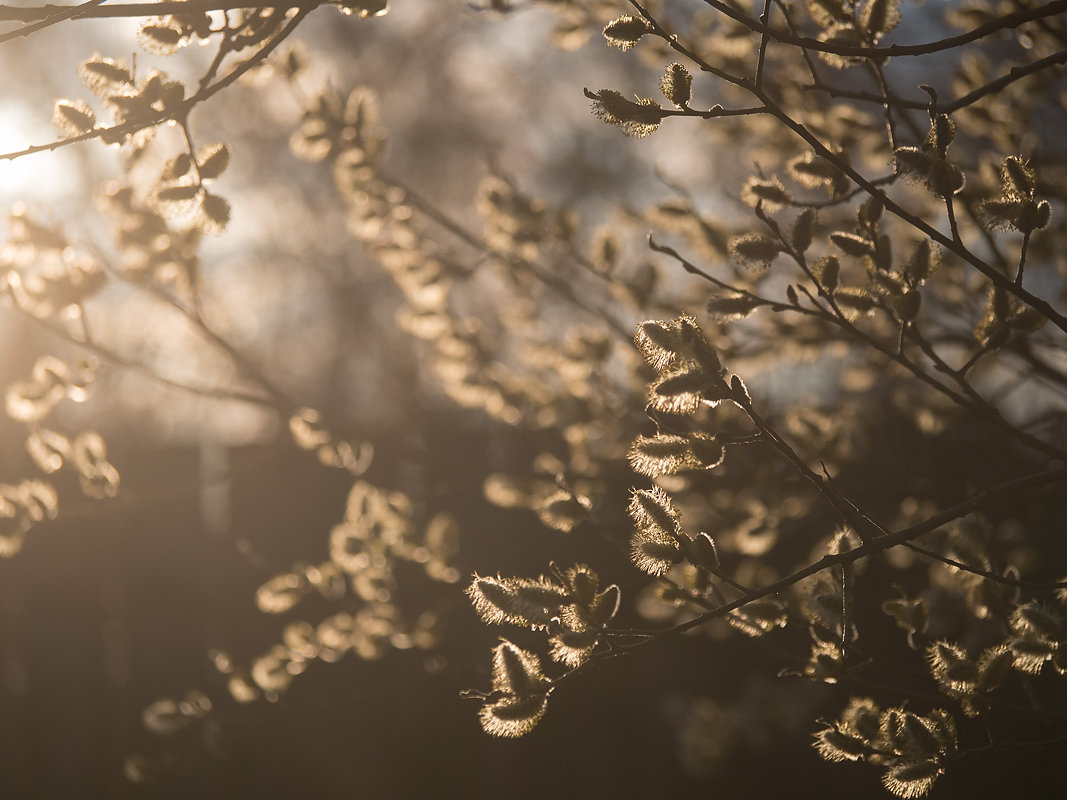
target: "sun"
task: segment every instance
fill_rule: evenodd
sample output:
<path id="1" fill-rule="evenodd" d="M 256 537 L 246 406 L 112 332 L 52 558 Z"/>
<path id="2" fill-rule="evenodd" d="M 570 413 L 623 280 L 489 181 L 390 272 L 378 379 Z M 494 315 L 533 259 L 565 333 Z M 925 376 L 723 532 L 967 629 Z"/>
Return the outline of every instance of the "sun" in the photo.
<path id="1" fill-rule="evenodd" d="M 19 201 L 33 203 L 56 200 L 80 191 L 84 179 L 85 171 L 75 148 L 61 148 L 27 155 L 15 156 L 31 147 L 56 141 L 60 138 L 49 121 L 51 115 L 49 107 L 35 108 L 19 100 L 0 104 L 0 208 L 5 208 Z"/>

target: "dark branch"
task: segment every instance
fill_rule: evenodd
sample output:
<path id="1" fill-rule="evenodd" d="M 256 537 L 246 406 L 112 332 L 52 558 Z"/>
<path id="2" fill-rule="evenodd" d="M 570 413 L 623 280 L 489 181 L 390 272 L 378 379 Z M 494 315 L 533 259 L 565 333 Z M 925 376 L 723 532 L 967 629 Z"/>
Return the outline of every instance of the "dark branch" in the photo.
<path id="1" fill-rule="evenodd" d="M 803 48 L 809 51 L 816 51 L 851 57 L 872 58 L 882 58 L 898 56 L 922 56 L 958 47 L 1004 30 L 1015 28 L 1026 23 L 1058 15 L 1067 11 L 1067 0 L 1058 0 L 1036 8 L 1027 9 L 1000 17 L 963 34 L 923 44 L 911 45 L 892 45 L 884 47 L 867 47 L 825 42 L 813 38 L 795 35 L 786 31 L 773 29 L 719 0 L 703 0 L 707 4 L 756 33 L 765 34 L 775 41 Z"/>
<path id="2" fill-rule="evenodd" d="M 98 0 L 78 6 L 48 5 L 32 7 L 17 7 L 0 5 L 0 22 L 33 22 L 44 21 L 52 25 L 52 18 L 61 15 L 65 19 L 133 18 L 247 9 L 294 9 L 310 10 L 331 0 L 266 0 L 242 3 L 238 0 L 190 0 L 183 2 L 168 0 L 157 3 L 148 2 L 101 5 L 107 0 Z M 18 35 L 27 35 L 24 28 Z"/>

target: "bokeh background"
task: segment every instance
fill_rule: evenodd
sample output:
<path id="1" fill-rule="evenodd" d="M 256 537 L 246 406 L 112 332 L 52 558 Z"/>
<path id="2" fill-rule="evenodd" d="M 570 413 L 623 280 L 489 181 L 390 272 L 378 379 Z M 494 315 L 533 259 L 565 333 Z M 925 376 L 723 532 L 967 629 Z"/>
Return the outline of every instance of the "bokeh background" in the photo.
<path id="1" fill-rule="evenodd" d="M 60 516 L 35 528 L 18 557 L 0 561 L 0 796 L 7 798 L 677 797 L 719 796 L 820 798 L 874 796 L 876 779 L 864 767 L 826 764 L 810 748 L 810 729 L 826 690 L 798 680 L 777 679 L 777 654 L 750 640 L 692 637 L 610 661 L 561 687 L 537 731 L 518 742 L 487 738 L 460 690 L 487 685 L 487 654 L 496 634 L 479 623 L 461 591 L 469 574 L 533 574 L 551 559 L 594 563 L 627 594 L 639 581 L 624 557 L 599 539 L 548 532 L 533 515 L 486 505 L 483 479 L 558 446 L 552 434 L 517 429 L 451 403 L 426 367 L 423 350 L 394 323 L 400 292 L 349 235 L 326 167 L 299 161 L 288 148 L 302 99 L 265 72 L 198 108 L 191 121 L 198 141 L 230 143 L 234 161 L 218 189 L 234 204 L 227 233 L 204 244 L 200 263 L 205 312 L 216 330 L 288 395 L 315 409 L 348 437 L 373 443 L 376 457 L 365 479 L 416 497 L 416 515 L 450 512 L 461 530 L 457 584 L 430 583 L 414 573 L 402 582 L 398 605 L 434 609 L 441 619 L 441 641 L 430 649 L 390 650 L 377 659 L 313 663 L 276 702 L 234 702 L 212 658 L 222 651 L 245 663 L 276 641 L 283 621 L 256 609 L 256 588 L 296 562 L 326 559 L 329 531 L 343 516 L 352 476 L 326 469 L 291 441 L 279 416 L 250 405 L 195 397 L 105 362 L 90 400 L 56 409 L 60 425 L 100 430 L 123 480 L 118 497 L 101 501 L 78 499 L 76 481 L 59 478 Z M 581 87 L 656 87 L 642 63 L 596 41 L 557 48 L 558 18 L 544 7 L 508 14 L 480 12 L 457 0 L 397 0 L 386 17 L 360 21 L 321 8 L 297 34 L 310 65 L 303 85 L 369 86 L 378 93 L 391 173 L 464 223 L 477 225 L 472 199 L 488 170 L 499 166 L 528 192 L 576 209 L 586 238 L 601 224 L 619 232 L 628 269 L 641 265 L 646 228 L 626 211 L 672 191 L 666 183 L 683 177 L 707 212 L 729 222 L 745 210 L 723 190 L 751 169 L 709 136 L 666 126 L 654 142 L 628 139 L 592 117 Z M 0 47 L 0 151 L 51 140 L 52 98 L 84 95 L 74 68 L 94 53 L 127 58 L 137 37 L 130 22 L 68 23 Z M 119 176 L 118 153 L 93 143 L 0 163 L 0 207 L 24 202 L 76 239 L 107 250 L 107 224 L 95 199 L 101 185 Z M 94 335 L 124 355 L 170 377 L 224 385 L 235 368 L 179 316 L 135 287 L 116 285 L 92 300 Z M 1004 761 L 978 759 L 939 782 L 936 796 L 1054 796 L 1065 788 L 1061 769 L 1047 751 L 1020 751 Z M 27 375 L 39 354 L 78 352 L 30 318 L 0 307 L 0 383 Z M 193 688 L 209 695 L 214 707 L 206 721 L 164 738 L 144 729 L 141 712 L 160 697 L 180 697 Z M 31 473 L 21 425 L 0 416 L 0 483 Z M 937 462 L 939 442 L 914 435 L 888 402 L 882 409 L 885 441 L 909 443 L 929 466 Z M 139 70 L 156 63 L 174 76 L 195 80 L 211 53 L 185 52 L 166 60 L 137 52 Z M 988 479 L 1016 465 L 1008 458 L 953 476 L 951 488 Z M 768 370 L 765 386 L 817 386 L 817 379 Z M 898 481 L 901 464 L 887 461 L 872 483 Z M 1063 509 L 1050 509 L 1040 524 L 1062 530 Z M 501 303 L 489 285 L 475 299 Z M 691 285 L 674 275 L 680 296 Z"/>

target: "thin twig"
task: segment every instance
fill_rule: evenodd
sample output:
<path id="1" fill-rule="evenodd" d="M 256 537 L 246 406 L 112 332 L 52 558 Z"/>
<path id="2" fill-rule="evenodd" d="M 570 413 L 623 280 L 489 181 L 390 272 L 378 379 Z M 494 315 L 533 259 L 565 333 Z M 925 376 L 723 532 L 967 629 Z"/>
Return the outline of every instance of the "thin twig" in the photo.
<path id="1" fill-rule="evenodd" d="M 1057 589 L 1067 588 L 1067 582 L 1037 582 L 1015 579 L 990 571 L 969 566 L 956 560 L 910 542 L 905 542 L 903 546 L 923 556 L 943 563 L 956 569 L 985 578 L 999 584 L 1041 592 L 1050 592 Z"/>
<path id="2" fill-rule="evenodd" d="M 32 24 L 0 35 L 0 45 L 15 39 L 29 36 L 42 30 L 72 18 L 80 17 L 94 9 L 100 11 L 99 7 L 107 0 L 88 0 L 80 5 L 67 7 L 59 6 L 52 7 L 53 13 L 45 16 Z M 0 21 L 4 21 L 2 15 L 3 11 L 7 7 L 0 7 Z"/>
<path id="3" fill-rule="evenodd" d="M 949 114 L 968 106 L 991 94 L 995 94 L 1010 84 L 1025 77 L 1038 73 L 1052 66 L 1067 64 L 1067 50 L 1062 50 L 1026 65 L 1011 68 L 1007 74 L 984 85 L 942 107 L 943 112 Z"/>
<path id="4" fill-rule="evenodd" d="M 45 144 L 28 147 L 21 150 L 0 154 L 0 161 L 11 160 L 41 152 L 52 151 L 81 142 L 104 138 L 109 140 L 120 141 L 127 136 L 169 121 L 186 118 L 196 106 L 234 83 L 263 60 L 294 31 L 312 9 L 301 9 L 289 21 L 284 28 L 274 36 L 260 49 L 225 76 L 209 86 L 203 87 L 191 96 L 171 109 L 109 127 L 98 127 L 75 136 Z"/>
<path id="5" fill-rule="evenodd" d="M 90 338 L 78 338 L 54 323 L 35 315 L 15 304 L 15 307 L 27 317 L 54 335 L 97 356 L 113 365 L 136 372 L 163 386 L 186 393 L 220 401 L 233 401 L 272 408 L 276 407 L 272 398 L 240 391 L 175 380 L 159 373 L 153 367 L 120 354 Z"/>
<path id="6" fill-rule="evenodd" d="M 948 366 L 932 349 L 923 351 L 936 365 L 940 364 L 939 371 L 951 377 L 964 391 L 963 395 L 937 380 L 895 347 L 890 347 L 851 323 L 844 317 L 829 313 L 812 299 L 815 307 L 811 308 L 774 301 L 723 281 L 696 266 L 670 247 L 658 244 L 650 236 L 649 241 L 650 249 L 672 257 L 688 272 L 704 279 L 721 289 L 739 294 L 773 311 L 799 313 L 826 321 L 900 365 L 921 381 L 944 395 L 961 407 L 972 409 L 983 418 L 1029 448 L 1061 461 L 1067 461 L 1067 452 L 1030 435 L 1008 422 L 996 408 L 978 394 L 966 381 L 965 376 Z M 915 331 L 914 325 L 908 325 L 907 331 L 922 348 L 926 343 Z"/>
<path id="7" fill-rule="evenodd" d="M 392 177 L 380 174 L 383 181 L 401 190 L 407 203 L 467 244 L 484 254 L 527 271 L 538 280 L 577 307 L 603 320 L 618 335 L 628 341 L 633 338 L 629 329 L 605 311 L 593 306 L 578 296 L 570 283 L 552 274 L 533 262 L 520 256 L 499 250 L 443 212 L 434 204 L 403 183 Z"/>
<path id="8" fill-rule="evenodd" d="M 1031 236 L 1031 231 L 1025 231 L 1023 237 L 1015 282 L 1016 285 L 1021 285 L 1023 280 L 1024 268 L 1029 244 Z"/>
<path id="9" fill-rule="evenodd" d="M 972 105 L 987 96 L 996 94 L 1011 83 L 1041 72 L 1051 67 L 1067 63 L 1067 50 L 1062 50 L 1028 64 L 1011 68 L 1006 74 L 983 85 L 947 103 L 939 104 L 939 108 L 943 113 L 950 114 Z M 895 108 L 917 110 L 927 110 L 929 106 L 929 99 L 909 99 L 900 97 L 892 93 L 879 94 L 867 91 L 836 87 L 815 78 L 812 83 L 804 88 L 824 92 L 832 97 L 857 100 L 889 105 Z"/>
<path id="10" fill-rule="evenodd" d="M 765 34 L 777 42 L 803 48 L 807 50 L 861 58 L 882 58 L 900 56 L 922 56 L 954 48 L 1002 31 L 1012 29 L 1029 22 L 1059 15 L 1067 10 L 1067 0 L 1057 0 L 1039 7 L 1018 11 L 993 20 L 963 34 L 917 45 L 892 45 L 884 47 L 855 46 L 823 41 L 808 37 L 794 35 L 785 31 L 777 30 L 739 11 L 722 0 L 704 0 L 705 3 L 756 33 Z"/>
<path id="11" fill-rule="evenodd" d="M 963 247 L 962 241 L 956 219 L 952 196 L 946 196 L 945 201 L 946 214 L 949 223 L 952 240 Z"/>
<path id="12" fill-rule="evenodd" d="M 1054 469 L 1014 479 L 997 485 L 975 495 L 960 503 L 934 515 L 922 522 L 899 531 L 878 537 L 854 549 L 835 554 L 830 554 L 780 580 L 755 590 L 740 598 L 666 630 L 660 633 L 679 634 L 697 627 L 755 600 L 775 594 L 798 583 L 805 578 L 832 567 L 857 561 L 862 558 L 882 552 L 931 532 L 986 505 L 1005 496 L 1012 496 L 1025 489 L 1067 481 L 1067 469 Z"/>
<path id="13" fill-rule="evenodd" d="M 970 251 L 962 242 L 939 231 L 923 218 L 909 211 L 896 202 L 849 163 L 837 155 L 803 124 L 793 118 L 762 89 L 749 80 L 730 75 L 712 66 L 678 42 L 677 38 L 668 34 L 636 0 L 629 0 L 650 25 L 650 30 L 665 40 L 669 46 L 689 58 L 701 68 L 749 92 L 765 106 L 768 113 L 808 144 L 815 153 L 828 161 L 881 203 L 883 208 L 973 266 L 999 288 L 1003 288 L 1022 302 L 1038 311 L 1061 330 L 1067 333 L 1067 317 L 1057 311 L 1045 300 L 1029 292 Z M 1056 7 L 1060 10 L 1067 10 L 1067 0 L 1062 0 L 1042 8 L 1046 10 Z M 715 7 L 730 8 L 714 0 L 705 0 Z M 738 13 L 730 9 L 729 17 Z M 957 44 L 962 44 L 974 39 L 967 39 Z"/>
<path id="14" fill-rule="evenodd" d="M 824 496 L 841 516 L 844 521 L 853 528 L 863 541 L 869 540 L 872 535 L 878 533 L 878 527 L 862 514 L 856 512 L 857 505 L 843 494 L 832 482 L 825 479 L 813 471 L 799 456 L 773 426 L 755 410 L 746 391 L 731 391 L 731 400 L 745 412 L 765 438 L 794 468 L 801 476 L 815 487 L 818 492 Z"/>
<path id="15" fill-rule="evenodd" d="M 63 14 L 64 18 L 84 20 L 95 19 L 134 18 L 164 16 L 172 14 L 183 14 L 255 9 L 268 9 L 287 10 L 291 8 L 310 9 L 325 4 L 330 0 L 252 0 L 243 4 L 238 0 L 163 0 L 159 2 L 113 3 L 104 6 L 100 4 L 106 0 L 98 0 L 78 6 L 48 5 L 29 7 L 0 5 L 0 22 L 46 22 L 50 25 L 53 17 Z"/>
<path id="16" fill-rule="evenodd" d="M 893 106 L 889 99 L 890 91 L 881 65 L 875 61 L 871 60 L 866 62 L 871 70 L 879 87 L 880 97 L 881 95 L 890 153 L 896 150 L 896 140 L 895 123 L 892 111 Z"/>
<path id="17" fill-rule="evenodd" d="M 763 83 L 764 65 L 769 37 L 766 31 L 761 34 L 755 77 L 755 86 L 762 87 Z M 765 25 L 769 25 L 769 19 L 772 0 L 765 0 L 764 8 L 759 20 Z"/>

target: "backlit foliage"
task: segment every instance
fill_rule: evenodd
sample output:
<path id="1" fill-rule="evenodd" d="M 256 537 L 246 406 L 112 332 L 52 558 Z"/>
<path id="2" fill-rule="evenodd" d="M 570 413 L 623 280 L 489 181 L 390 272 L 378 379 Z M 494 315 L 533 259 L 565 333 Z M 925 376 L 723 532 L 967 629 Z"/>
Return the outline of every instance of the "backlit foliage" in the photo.
<path id="1" fill-rule="evenodd" d="M 958 531 L 961 524 L 982 527 L 981 494 L 950 511 L 918 513 L 922 496 L 854 495 L 843 490 L 859 443 L 841 422 L 870 399 L 888 362 L 918 396 L 891 402 L 927 436 L 964 414 L 999 430 L 1044 463 L 1027 481 L 1062 481 L 1062 438 L 1032 435 L 1016 417 L 1009 422 L 988 396 L 992 364 L 1043 345 L 1025 344 L 1049 319 L 1058 330 L 1046 343 L 1055 348 L 1067 326 L 1055 307 L 1063 288 L 1063 261 L 1049 249 L 1036 261 L 1058 288 L 1049 295 L 1031 294 L 1022 280 L 1032 236 L 1056 218 L 1039 186 L 1061 195 L 1062 170 L 1023 155 L 996 153 L 1003 143 L 975 136 L 972 116 L 1017 99 L 1019 75 L 970 87 L 951 103 L 924 85 L 925 100 L 903 101 L 908 86 L 890 86 L 880 44 L 903 20 L 902 4 L 888 0 L 808 2 L 806 20 L 796 7 L 769 3 L 762 18 L 712 2 L 722 19 L 675 17 L 659 4 L 633 3 L 602 30 L 607 43 L 624 50 L 656 47 L 691 64 L 669 63 L 659 85 L 676 111 L 617 89 L 586 90 L 596 116 L 632 136 L 655 136 L 663 126 L 712 122 L 726 116 L 752 117 L 748 135 L 759 136 L 757 172 L 734 191 L 754 213 L 753 225 L 732 229 L 698 215 L 684 186 L 677 201 L 649 209 L 652 249 L 706 282 L 709 326 L 686 314 L 637 324 L 635 342 L 653 372 L 644 409 L 656 430 L 633 437 L 627 458 L 635 473 L 663 484 L 631 491 L 628 554 L 634 566 L 658 580 L 651 597 L 676 609 L 662 635 L 696 628 L 721 617 L 747 636 L 772 635 L 777 628 L 807 628 L 812 644 L 805 664 L 785 674 L 846 687 L 863 669 L 867 622 L 855 593 L 870 556 L 904 551 L 887 565 L 911 584 L 925 560 L 950 570 L 916 595 L 883 595 L 879 605 L 902 632 L 900 644 L 924 659 L 947 704 L 921 712 L 854 697 L 843 717 L 816 734 L 816 750 L 830 761 L 867 761 L 880 767 L 885 788 L 899 797 L 922 797 L 960 757 L 956 712 L 970 719 L 988 714 L 1011 677 L 1062 669 L 1062 606 L 1048 605 L 1053 584 L 1018 581 L 1019 572 Z M 811 358 L 832 342 L 842 363 L 830 418 L 749 389 L 722 364 L 749 371 L 782 357 Z M 784 462 L 815 493 L 802 499 L 765 485 L 759 502 L 745 503 L 746 488 L 726 478 L 719 507 L 700 471 L 731 468 L 733 449 L 758 443 Z M 779 529 L 809 529 L 816 496 L 844 525 L 800 565 L 776 554 Z M 982 650 L 974 657 L 953 641 L 926 639 L 933 618 L 942 634 L 976 637 L 957 609 L 970 609 L 970 619 L 1002 618 L 1009 635 L 982 634 Z M 544 626 L 487 600 L 474 584 L 470 593 L 485 622 Z M 974 340 L 955 346 L 947 309 L 974 325 Z M 1055 94 L 1063 85 L 1037 64 L 1025 74 Z M 726 29 L 748 27 L 748 52 L 727 46 Z M 988 230 L 1021 232 L 1023 246 L 992 238 Z M 855 81 L 839 83 L 812 55 L 833 69 L 855 71 Z M 744 584 L 754 558 L 767 573 L 755 586 Z M 507 602 L 518 605 L 523 578 L 511 578 Z M 677 492 L 688 507 L 703 508 L 692 521 L 680 512 Z M 984 283 L 988 301 L 958 289 Z M 1045 27 L 1044 53 L 1055 47 L 1053 28 Z M 1048 141 L 1048 131 L 1033 131 L 1027 142 Z M 689 524 L 723 532 L 688 534 Z M 710 96 L 720 102 L 701 106 L 693 98 Z M 806 98 L 827 99 L 817 112 Z M 618 647 L 632 642 L 619 630 Z"/>
<path id="2" fill-rule="evenodd" d="M 100 229 L 19 203 L 10 210 L 0 261 L 3 310 L 46 331 L 60 346 L 30 356 L 21 374 L 5 377 L 4 412 L 25 442 L 27 473 L 0 475 L 0 558 L 14 558 L 77 495 L 100 504 L 123 499 L 123 464 L 107 426 L 71 410 L 126 373 L 186 395 L 256 409 L 299 456 L 343 479 L 348 498 L 332 529 L 300 531 L 309 558 L 270 566 L 248 601 L 276 627 L 251 658 L 211 649 L 219 690 L 180 687 L 142 709 L 143 728 L 164 740 L 195 730 L 207 742 L 228 714 L 260 701 L 283 702 L 294 680 L 327 664 L 436 652 L 445 633 L 442 596 L 464 604 L 468 620 L 509 629 L 481 663 L 486 688 L 469 690 L 485 733 L 513 739 L 534 732 L 552 703 L 582 703 L 564 688 L 608 659 L 698 636 L 710 660 L 764 644 L 765 676 L 807 690 L 814 751 L 826 761 L 865 763 L 898 798 L 925 797 L 944 774 L 991 750 L 1064 743 L 1067 589 L 1060 531 L 1067 474 L 1065 201 L 1067 173 L 1062 124 L 1065 3 L 969 3 L 931 9 L 884 0 L 738 2 L 494 0 L 462 13 L 543 13 L 553 26 L 538 48 L 593 52 L 627 66 L 616 87 L 593 89 L 571 74 L 570 98 L 599 120 L 612 187 L 560 189 L 485 149 L 436 185 L 403 163 L 426 144 L 386 125 L 413 112 L 387 83 L 338 81 L 330 62 L 290 39 L 318 3 L 205 10 L 196 3 L 137 19 L 138 57 L 87 50 L 71 68 L 85 88 L 41 106 L 59 138 L 4 159 L 60 148 L 113 146 L 117 165 L 97 193 Z M 324 338 L 337 353 L 337 379 L 355 367 L 368 404 L 401 408 L 405 430 L 390 439 L 413 467 L 380 481 L 371 470 L 386 458 L 370 430 L 314 407 L 319 388 L 275 375 L 255 353 L 256 323 L 215 327 L 212 315 L 230 302 L 209 275 L 259 185 L 282 170 L 265 157 L 249 175 L 241 125 L 203 131 L 196 114 L 228 91 L 253 93 L 266 109 L 300 108 L 290 127 L 276 132 L 301 170 L 285 178 L 286 199 L 323 210 L 312 231 L 271 231 L 249 212 L 242 218 L 265 253 L 300 235 L 333 243 L 292 262 L 308 282 L 340 261 L 387 316 L 413 343 L 407 367 L 358 340 Z M 545 558 L 519 576 L 460 548 L 473 527 L 510 518 L 543 526 L 545 544 L 603 539 L 604 561 Z M 116 343 L 94 332 L 127 296 L 151 300 L 224 365 L 201 380 L 196 359 L 168 364 L 133 334 Z M 465 456 L 421 428 L 442 407 L 463 426 L 464 448 L 487 453 L 472 494 L 445 498 L 422 473 Z M 324 2 L 359 26 L 386 24 L 387 2 Z M 679 724 L 681 752 L 727 749 L 729 736 L 700 738 L 698 712 Z M 167 750 L 126 760 L 131 781 L 166 772 Z M 733 702 L 710 685 L 697 710 Z M 76 21 L 85 25 L 117 7 L 92 5 Z M 30 7 L 18 20 L 66 23 Z"/>

